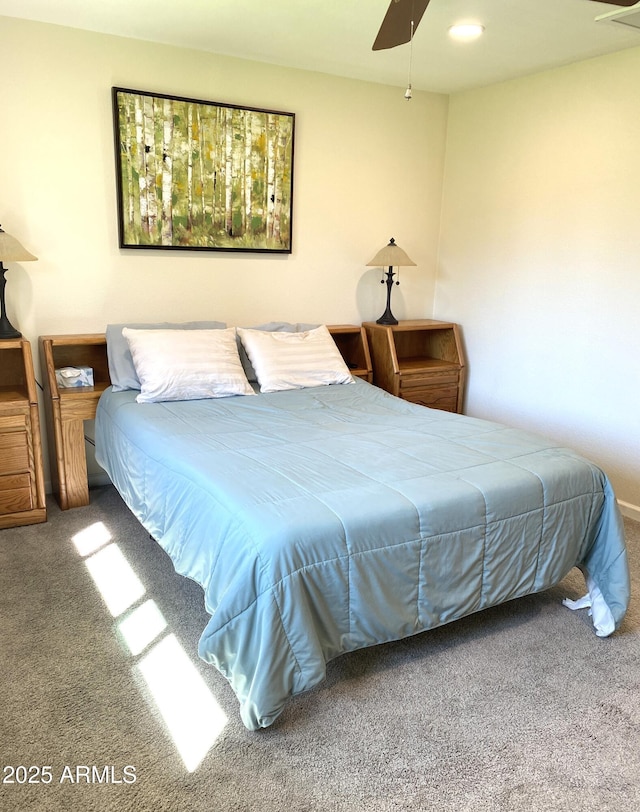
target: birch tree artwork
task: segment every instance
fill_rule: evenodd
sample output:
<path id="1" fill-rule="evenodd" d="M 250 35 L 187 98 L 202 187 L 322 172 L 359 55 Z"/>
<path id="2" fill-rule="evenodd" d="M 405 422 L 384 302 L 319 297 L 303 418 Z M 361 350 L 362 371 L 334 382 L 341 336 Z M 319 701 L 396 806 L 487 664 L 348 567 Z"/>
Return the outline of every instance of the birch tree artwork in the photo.
<path id="1" fill-rule="evenodd" d="M 228 105 L 113 88 L 113 99 L 116 145 L 120 247 L 291 252 L 293 170 L 294 114 Z"/>

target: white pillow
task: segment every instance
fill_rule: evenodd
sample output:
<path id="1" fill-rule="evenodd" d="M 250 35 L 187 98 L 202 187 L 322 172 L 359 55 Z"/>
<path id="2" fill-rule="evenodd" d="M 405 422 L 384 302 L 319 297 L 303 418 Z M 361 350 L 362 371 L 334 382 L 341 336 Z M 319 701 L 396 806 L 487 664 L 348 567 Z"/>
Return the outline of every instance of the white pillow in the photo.
<path id="1" fill-rule="evenodd" d="M 298 332 L 271 332 L 241 328 L 236 329 L 255 371 L 260 385 L 261 392 L 272 392 L 290 389 L 312 387 L 331 384 L 353 383 L 353 378 L 326 326 L 322 325 L 314 329 Z"/>
<path id="2" fill-rule="evenodd" d="M 162 401 L 185 400 L 256 394 L 245 376 L 238 353 L 235 328 L 207 330 L 171 330 L 155 329 L 149 330 L 125 328 L 121 331 L 128 343 L 137 375 L 142 388 L 136 399 L 140 403 Z"/>
<path id="3" fill-rule="evenodd" d="M 223 329 L 227 327 L 226 323 L 214 321 L 194 321 L 181 323 L 164 322 L 160 323 L 139 323 L 107 324 L 106 331 L 107 355 L 109 375 L 113 391 L 123 391 L 129 389 L 140 389 L 140 382 L 136 374 L 128 344 L 122 333 L 123 328 L 127 327 L 131 329 L 182 329 Z"/>
<path id="4" fill-rule="evenodd" d="M 307 330 L 314 329 L 320 325 L 316 324 L 295 323 L 283 322 L 270 322 L 258 326 L 254 326 L 245 329 L 252 329 L 264 331 L 295 332 L 301 332 Z M 248 379 L 251 383 L 257 381 L 257 376 L 249 360 L 245 348 L 239 340 L 239 351 L 242 364 Z"/>

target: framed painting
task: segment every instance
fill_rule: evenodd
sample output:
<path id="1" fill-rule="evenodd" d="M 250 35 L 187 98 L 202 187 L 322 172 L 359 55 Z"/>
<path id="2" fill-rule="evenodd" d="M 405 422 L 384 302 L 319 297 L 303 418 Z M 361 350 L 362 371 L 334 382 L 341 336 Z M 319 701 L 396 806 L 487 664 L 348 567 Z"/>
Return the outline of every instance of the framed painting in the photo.
<path id="1" fill-rule="evenodd" d="M 292 231 L 293 167 L 295 114 L 226 104 L 113 87 L 112 92 L 116 154 L 119 244 L 124 248 L 291 253 Z"/>

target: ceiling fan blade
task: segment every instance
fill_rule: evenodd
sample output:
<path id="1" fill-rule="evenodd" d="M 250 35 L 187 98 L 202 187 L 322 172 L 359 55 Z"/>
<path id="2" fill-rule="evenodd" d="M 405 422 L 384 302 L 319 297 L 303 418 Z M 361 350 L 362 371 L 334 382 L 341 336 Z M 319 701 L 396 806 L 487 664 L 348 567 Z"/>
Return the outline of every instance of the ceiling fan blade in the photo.
<path id="1" fill-rule="evenodd" d="M 595 0 L 593 1 L 600 2 L 625 7 L 629 7 L 634 5 L 638 3 L 638 0 Z"/>
<path id="2" fill-rule="evenodd" d="M 408 43 L 411 39 L 411 24 L 413 20 L 413 30 L 414 34 L 430 0 L 391 0 L 390 4 L 372 48 L 374 51 L 392 48 L 402 44 Z"/>

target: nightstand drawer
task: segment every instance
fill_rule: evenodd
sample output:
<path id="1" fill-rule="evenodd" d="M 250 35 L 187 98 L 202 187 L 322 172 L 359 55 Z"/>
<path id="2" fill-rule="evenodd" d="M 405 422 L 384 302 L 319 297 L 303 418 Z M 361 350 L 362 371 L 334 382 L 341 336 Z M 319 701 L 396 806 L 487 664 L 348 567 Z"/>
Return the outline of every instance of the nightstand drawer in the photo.
<path id="1" fill-rule="evenodd" d="M 457 386 L 450 387 L 428 387 L 412 389 L 403 392 L 402 396 L 405 400 L 425 406 L 442 410 L 454 412 L 457 410 L 457 401 L 458 391 Z"/>
<path id="2" fill-rule="evenodd" d="M 29 470 L 29 461 L 28 438 L 26 431 L 16 431 L 0 434 L 0 474 L 5 474 Z"/>
<path id="3" fill-rule="evenodd" d="M 459 372 L 455 370 L 448 370 L 440 372 L 422 372 L 408 375 L 404 374 L 400 376 L 400 389 L 403 397 L 411 397 L 410 392 L 405 390 L 417 389 L 429 387 L 452 387 L 457 388 L 459 383 Z"/>
<path id="4" fill-rule="evenodd" d="M 26 413 L 28 406 L 21 404 L 19 405 L 20 413 L 17 412 L 5 415 L 0 415 L 0 436 L 7 432 L 20 431 L 28 431 L 28 425 Z"/>
<path id="5" fill-rule="evenodd" d="M 29 472 L 22 474 L 0 476 L 0 515 L 32 510 L 34 508 L 32 494 L 31 479 Z"/>

